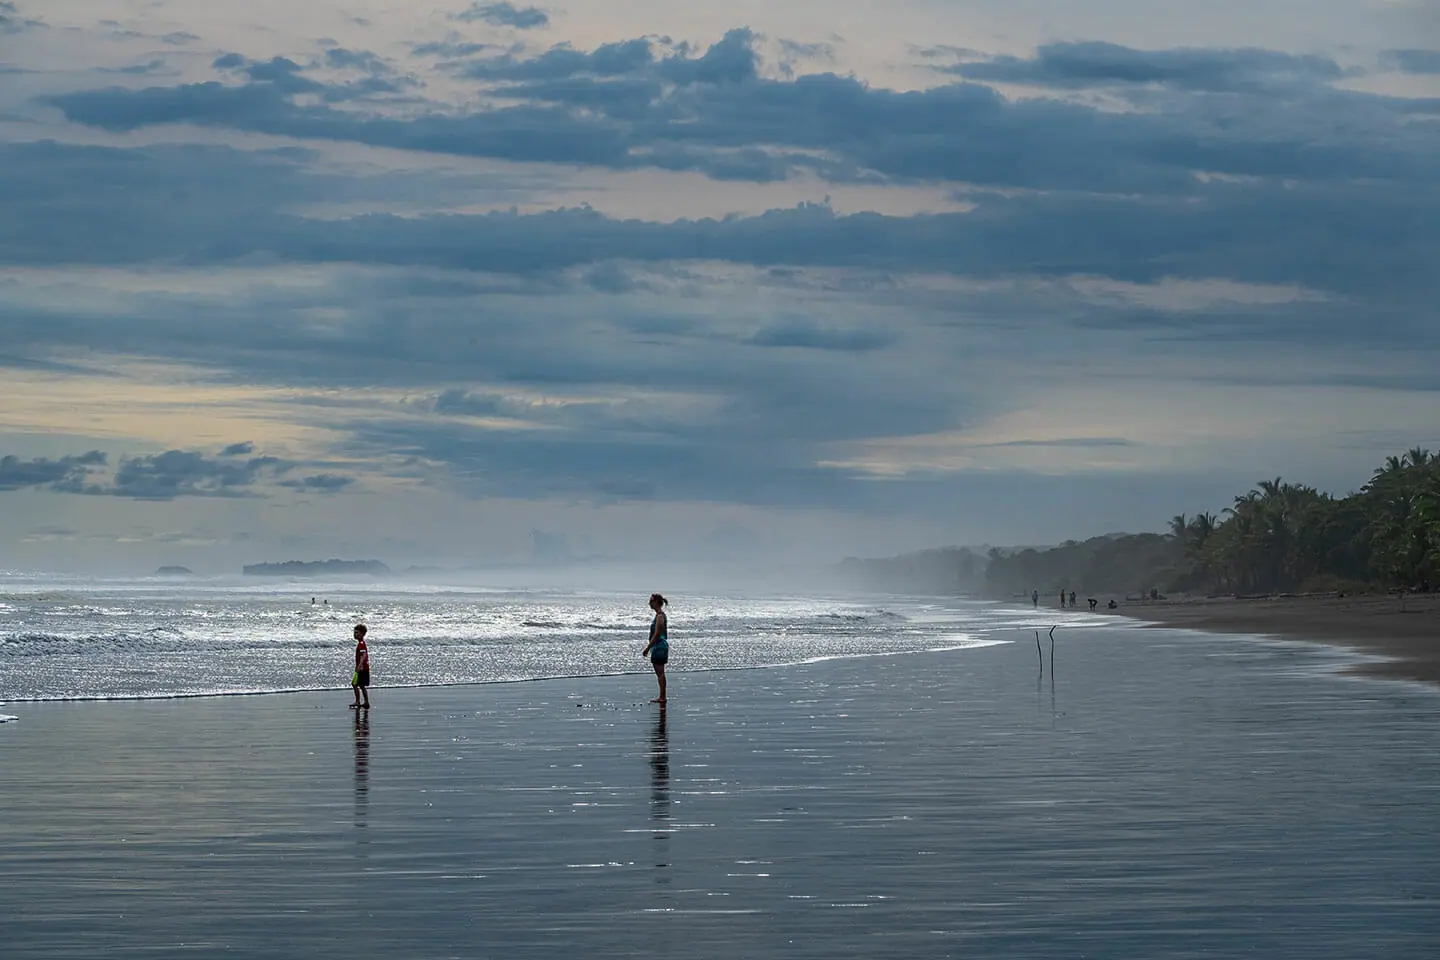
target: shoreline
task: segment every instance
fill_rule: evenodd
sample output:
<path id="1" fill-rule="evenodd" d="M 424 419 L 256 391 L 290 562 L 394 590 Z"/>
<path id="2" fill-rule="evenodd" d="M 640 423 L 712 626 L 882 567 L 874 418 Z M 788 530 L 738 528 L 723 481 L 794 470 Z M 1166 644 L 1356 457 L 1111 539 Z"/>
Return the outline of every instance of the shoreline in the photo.
<path id="1" fill-rule="evenodd" d="M 1352 665 L 1347 672 L 1374 677 L 1420 681 L 1440 686 L 1440 594 L 1414 594 L 1401 597 L 1369 594 L 1345 596 L 1327 595 L 1284 595 L 1256 598 L 1187 598 L 1123 602 L 1113 613 L 1156 627 L 1186 629 L 1229 634 L 1256 634 L 1343 647 L 1385 659 Z"/>

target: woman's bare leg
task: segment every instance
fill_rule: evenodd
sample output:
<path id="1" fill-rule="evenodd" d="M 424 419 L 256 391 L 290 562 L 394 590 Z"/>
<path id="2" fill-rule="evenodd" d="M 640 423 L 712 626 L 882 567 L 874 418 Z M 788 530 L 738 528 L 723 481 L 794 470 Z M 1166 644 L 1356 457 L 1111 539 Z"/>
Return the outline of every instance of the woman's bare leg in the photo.
<path id="1" fill-rule="evenodd" d="M 656 702 L 662 703 L 666 702 L 666 686 L 665 663 L 655 663 L 653 667 L 657 677 L 659 692 Z"/>

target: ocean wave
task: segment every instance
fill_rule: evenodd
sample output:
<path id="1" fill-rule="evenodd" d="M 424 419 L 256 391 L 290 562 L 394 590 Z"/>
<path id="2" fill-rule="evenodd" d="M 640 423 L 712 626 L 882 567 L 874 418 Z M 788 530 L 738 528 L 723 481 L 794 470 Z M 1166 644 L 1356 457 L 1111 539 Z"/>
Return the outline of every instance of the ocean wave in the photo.
<path id="1" fill-rule="evenodd" d="M 350 624 L 361 619 L 369 625 L 377 681 L 383 686 L 485 683 L 643 672 L 638 650 L 646 625 L 627 600 L 616 595 L 555 592 L 521 595 L 479 592 L 412 596 L 382 589 L 331 594 L 328 608 L 303 606 L 297 614 L 293 594 L 247 586 L 230 590 L 180 588 L 165 598 L 143 589 L 106 591 L 101 602 L 73 595 L 62 604 L 0 611 L 0 699 L 115 699 L 242 694 L 344 688 L 351 674 Z M 671 618 L 672 668 L 678 672 L 765 668 L 822 658 L 901 654 L 948 645 L 958 636 L 988 635 L 995 616 L 986 609 L 960 604 L 953 608 L 850 604 L 840 597 L 695 597 Z M 99 620 L 91 613 L 99 605 L 114 616 Z"/>

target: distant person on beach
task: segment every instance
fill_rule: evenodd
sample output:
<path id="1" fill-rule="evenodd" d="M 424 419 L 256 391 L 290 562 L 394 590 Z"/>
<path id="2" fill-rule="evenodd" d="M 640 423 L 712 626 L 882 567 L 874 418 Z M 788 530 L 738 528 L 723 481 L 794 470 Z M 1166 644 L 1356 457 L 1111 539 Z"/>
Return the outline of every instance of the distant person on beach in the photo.
<path id="1" fill-rule="evenodd" d="M 1066 595 L 1064 590 L 1062 589 L 1059 594 L 1060 606 L 1063 609 L 1066 605 Z"/>
<path id="2" fill-rule="evenodd" d="M 663 608 L 669 602 L 660 593 L 653 593 L 649 600 L 649 606 L 655 614 L 651 624 L 648 642 L 641 655 L 649 657 L 658 681 L 658 697 L 651 702 L 662 704 L 666 704 L 666 676 L 665 667 L 668 660 L 668 620 Z"/>
<path id="3" fill-rule="evenodd" d="M 351 709 L 368 709 L 370 705 L 368 690 L 370 682 L 370 666 L 366 641 L 367 627 L 363 624 L 357 624 L 354 628 L 354 637 L 356 641 L 355 654 L 355 669 L 352 678 L 352 688 L 354 692 L 354 702 Z"/>
<path id="4" fill-rule="evenodd" d="M 1092 612 L 1096 609 L 1098 602 L 1097 598 L 1088 598 L 1088 602 L 1089 608 Z"/>
<path id="5" fill-rule="evenodd" d="M 1069 606 L 1074 609 L 1077 605 L 1076 598 L 1076 593 L 1072 590 L 1069 594 Z"/>
<path id="6" fill-rule="evenodd" d="M 1038 608 L 1038 590 L 1032 590 L 1032 606 Z"/>
<path id="7" fill-rule="evenodd" d="M 1111 599 L 1108 603 L 1108 609 L 1112 610 L 1117 609 L 1117 604 L 1115 600 Z"/>

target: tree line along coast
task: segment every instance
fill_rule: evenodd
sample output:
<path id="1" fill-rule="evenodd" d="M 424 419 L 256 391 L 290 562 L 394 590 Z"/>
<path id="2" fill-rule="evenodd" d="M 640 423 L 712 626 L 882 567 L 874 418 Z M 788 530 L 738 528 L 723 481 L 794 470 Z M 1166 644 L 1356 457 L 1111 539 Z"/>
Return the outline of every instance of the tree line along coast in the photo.
<path id="1" fill-rule="evenodd" d="M 1440 574 L 1440 456 L 1418 447 L 1387 459 L 1358 491 L 1339 497 L 1276 477 L 1238 496 L 1220 513 L 1177 514 L 1166 533 L 1115 534 L 1043 548 L 942 548 L 885 559 L 845 559 L 840 568 L 848 583 L 861 588 L 914 593 L 955 594 L 993 599 L 1030 598 L 1033 589 L 1044 597 L 1071 590 L 1082 596 L 1148 598 L 1171 593 L 1204 596 L 1257 596 L 1289 593 L 1430 592 Z"/>

